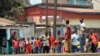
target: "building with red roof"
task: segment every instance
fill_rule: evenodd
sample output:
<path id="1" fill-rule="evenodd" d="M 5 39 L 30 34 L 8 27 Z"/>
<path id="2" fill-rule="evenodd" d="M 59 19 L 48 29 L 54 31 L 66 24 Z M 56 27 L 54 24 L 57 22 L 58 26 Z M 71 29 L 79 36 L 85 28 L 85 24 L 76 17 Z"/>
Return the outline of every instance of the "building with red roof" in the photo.
<path id="1" fill-rule="evenodd" d="M 62 2 L 59 0 L 58 0 L 57 9 L 57 26 L 60 26 L 65 24 L 65 20 L 68 20 L 66 19 L 70 20 L 70 24 L 73 25 L 78 25 L 81 23 L 79 21 L 82 17 L 84 19 L 84 23 L 85 23 L 87 28 L 92 28 L 97 29 L 97 32 L 99 30 L 100 26 L 96 24 L 100 24 L 100 10 L 98 9 L 92 9 L 94 8 L 93 5 L 96 5 L 92 3 L 92 0 L 88 0 L 84 1 L 86 0 L 83 1 L 83 0 L 79 2 L 78 0 L 77 2 L 77 0 L 73 2 L 72 1 L 68 2 L 68 0 L 66 4 L 64 1 L 66 0 L 62 0 Z M 46 15 L 46 1 L 43 0 L 43 3 L 32 6 L 25 8 L 25 16 L 27 20 L 27 21 L 31 22 L 35 22 L 36 26 L 39 27 L 45 27 Z M 47 1 L 49 1 L 48 4 L 48 24 L 51 26 L 53 26 L 53 22 L 54 10 L 54 5 L 53 1 L 49 0 Z M 45 28 L 44 29 L 45 31 Z"/>

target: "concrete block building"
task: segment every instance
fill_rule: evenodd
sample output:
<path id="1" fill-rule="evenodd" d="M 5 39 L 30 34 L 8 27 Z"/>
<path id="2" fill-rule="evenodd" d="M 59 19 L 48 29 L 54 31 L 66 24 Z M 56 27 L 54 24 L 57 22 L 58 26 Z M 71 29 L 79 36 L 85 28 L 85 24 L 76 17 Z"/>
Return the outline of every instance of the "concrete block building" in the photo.
<path id="1" fill-rule="evenodd" d="M 68 19 L 70 20 L 70 24 L 73 25 L 78 25 L 80 24 L 79 20 L 82 18 L 84 18 L 84 23 L 85 23 L 87 28 L 89 29 L 93 28 L 96 29 L 97 33 L 100 29 L 99 30 L 100 26 L 96 24 L 100 24 L 100 11 L 97 6 L 100 4 L 92 1 L 94 0 L 58 0 L 57 5 L 57 16 L 60 18 L 55 22 L 57 22 L 57 26 L 65 25 L 65 21 Z M 45 30 L 46 17 L 45 19 L 46 11 L 46 0 L 42 0 L 42 2 L 43 3 L 39 4 L 25 8 L 25 14 L 26 12 L 25 16 L 26 14 L 26 19 L 31 20 L 36 23 L 36 27 L 44 27 Z M 48 22 L 50 23 L 48 23 L 52 28 L 53 26 L 53 21 L 54 17 L 53 19 L 54 13 L 54 0 L 48 0 Z"/>

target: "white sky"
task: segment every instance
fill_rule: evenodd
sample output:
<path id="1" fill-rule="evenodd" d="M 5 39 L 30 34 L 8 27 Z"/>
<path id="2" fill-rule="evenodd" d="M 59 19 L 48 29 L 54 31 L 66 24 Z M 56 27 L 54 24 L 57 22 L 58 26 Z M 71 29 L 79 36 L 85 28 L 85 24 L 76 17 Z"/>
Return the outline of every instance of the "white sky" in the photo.
<path id="1" fill-rule="evenodd" d="M 30 0 L 30 4 L 34 5 L 42 2 L 42 0 Z"/>

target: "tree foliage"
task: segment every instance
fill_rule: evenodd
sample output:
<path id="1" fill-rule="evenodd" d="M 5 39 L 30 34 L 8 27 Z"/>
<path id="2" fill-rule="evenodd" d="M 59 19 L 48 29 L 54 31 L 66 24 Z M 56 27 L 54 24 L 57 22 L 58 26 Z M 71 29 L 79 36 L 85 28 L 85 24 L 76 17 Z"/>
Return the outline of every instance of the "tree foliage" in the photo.
<path id="1" fill-rule="evenodd" d="M 19 15 L 21 15 L 24 10 L 23 7 L 23 3 L 22 5 L 23 1 L 24 0 L 0 0 L 0 17 L 4 17 L 9 19 L 16 20 L 18 19 Z"/>

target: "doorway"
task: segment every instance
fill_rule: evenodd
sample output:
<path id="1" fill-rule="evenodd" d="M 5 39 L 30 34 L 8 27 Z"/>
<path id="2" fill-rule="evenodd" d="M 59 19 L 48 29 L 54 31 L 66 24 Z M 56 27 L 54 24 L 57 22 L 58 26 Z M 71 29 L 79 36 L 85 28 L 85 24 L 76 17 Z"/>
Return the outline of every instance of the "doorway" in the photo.
<path id="1" fill-rule="evenodd" d="M 7 38 L 6 33 L 6 29 L 0 29 L 0 55 L 2 51 L 2 43 L 4 38 L 7 39 L 6 36 Z"/>

